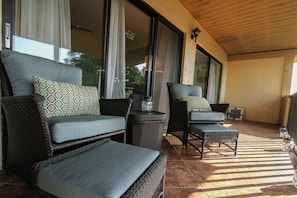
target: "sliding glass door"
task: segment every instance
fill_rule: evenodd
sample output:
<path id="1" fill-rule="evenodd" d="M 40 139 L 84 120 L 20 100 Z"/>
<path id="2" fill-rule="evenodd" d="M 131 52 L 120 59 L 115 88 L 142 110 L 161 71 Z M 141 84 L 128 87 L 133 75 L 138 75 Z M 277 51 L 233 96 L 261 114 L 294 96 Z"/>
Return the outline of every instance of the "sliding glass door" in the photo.
<path id="1" fill-rule="evenodd" d="M 156 15 L 156 13 L 148 11 L 145 7 L 129 3 L 135 1 L 127 1 L 126 4 L 126 83 L 126 96 L 131 97 L 134 101 L 133 107 L 139 109 L 140 107 L 140 102 L 144 96 L 151 96 L 153 100 L 153 110 L 164 112 L 169 114 L 168 105 L 169 103 L 166 82 L 179 82 L 181 63 L 182 46 L 183 34 L 176 28 L 163 18 Z"/>
<path id="2" fill-rule="evenodd" d="M 199 47 L 197 47 L 196 54 L 195 65 L 194 80 L 193 84 L 196 85 L 201 86 L 203 94 L 203 97 L 207 98 L 208 102 L 212 104 L 213 103 L 218 103 L 219 101 L 219 93 L 221 76 L 222 64 L 205 51 Z"/>
<path id="3" fill-rule="evenodd" d="M 134 0 L 88 0 L 84 1 L 76 0 L 33 0 L 29 1 L 15 0 L 13 5 L 14 19 L 12 26 L 13 32 L 12 50 L 39 56 L 79 67 L 83 70 L 83 85 L 98 86 L 100 97 L 117 98 L 137 96 L 138 102 L 145 96 L 152 96 L 154 105 L 154 110 L 167 112 L 168 98 L 166 82 L 179 82 L 182 48 L 183 33 L 158 14 L 142 1 Z M 118 92 L 111 91 L 115 86 Z"/>
<path id="4" fill-rule="evenodd" d="M 149 56 L 150 43 L 151 27 L 151 17 L 140 9 L 135 6 L 130 2 L 126 1 L 125 8 L 126 14 L 125 19 L 126 27 L 125 31 L 126 35 L 126 97 L 130 97 L 134 100 L 133 109 L 140 109 L 140 103 L 144 96 L 149 95 L 147 92 L 147 85 L 148 77 L 151 76 L 151 61 L 151 56 Z"/>
<path id="5" fill-rule="evenodd" d="M 154 109 L 167 113 L 169 115 L 168 105 L 169 101 L 166 82 L 179 82 L 181 59 L 182 39 L 182 35 L 174 31 L 167 26 L 161 21 L 158 24 L 157 38 L 156 47 L 156 55 L 154 61 L 155 74 L 154 77 L 154 87 L 153 91 L 154 101 Z"/>

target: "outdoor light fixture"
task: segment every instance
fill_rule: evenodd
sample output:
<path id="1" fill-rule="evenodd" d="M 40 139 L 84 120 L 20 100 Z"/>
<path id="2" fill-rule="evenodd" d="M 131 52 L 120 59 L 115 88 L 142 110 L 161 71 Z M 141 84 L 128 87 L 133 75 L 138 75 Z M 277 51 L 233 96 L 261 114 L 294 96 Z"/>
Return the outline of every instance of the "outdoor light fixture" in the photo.
<path id="1" fill-rule="evenodd" d="M 194 38 L 196 43 L 196 40 L 201 31 L 200 30 L 197 26 L 196 28 L 192 30 L 191 39 L 193 40 Z"/>

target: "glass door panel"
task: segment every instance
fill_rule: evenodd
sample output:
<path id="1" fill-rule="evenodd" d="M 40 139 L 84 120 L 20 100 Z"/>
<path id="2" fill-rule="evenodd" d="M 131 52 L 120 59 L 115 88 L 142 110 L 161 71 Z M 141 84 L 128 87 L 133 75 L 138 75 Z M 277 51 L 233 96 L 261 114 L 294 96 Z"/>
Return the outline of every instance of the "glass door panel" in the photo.
<path id="1" fill-rule="evenodd" d="M 221 64 L 212 58 L 210 60 L 209 74 L 207 92 L 207 99 L 211 104 L 214 103 L 218 103 L 219 99 L 219 94 L 221 75 Z"/>
<path id="2" fill-rule="evenodd" d="M 153 100 L 153 110 L 168 113 L 168 106 L 169 102 L 166 82 L 179 82 L 181 61 L 183 34 L 172 25 L 164 19 L 148 12 L 143 11 L 141 6 L 137 7 L 126 1 L 126 97 L 132 97 L 133 100 L 138 109 L 140 108 L 140 102 L 143 96 L 152 96 Z"/>
<path id="3" fill-rule="evenodd" d="M 103 70 L 104 54 L 104 21 L 105 5 L 103 0 L 88 0 L 84 1 L 76 0 L 70 0 L 71 18 L 71 52 L 69 52 L 66 61 L 70 64 L 74 65 L 81 68 L 83 72 L 83 85 L 92 86 L 98 86 L 98 91 L 100 95 L 102 77 L 104 74 Z"/>
<path id="4" fill-rule="evenodd" d="M 208 70 L 209 60 L 208 56 L 207 56 L 200 51 L 198 50 L 196 51 L 195 64 L 194 79 L 194 83 L 192 84 L 200 86 L 202 89 L 203 97 L 207 96 L 206 95 L 207 90 L 207 86 Z"/>
<path id="5" fill-rule="evenodd" d="M 168 106 L 169 102 L 167 87 L 167 82 L 179 82 L 180 68 L 181 58 L 182 40 L 182 36 L 178 34 L 169 28 L 161 22 L 158 23 L 157 37 L 157 41 L 156 56 L 154 60 L 154 65 L 155 71 L 154 80 L 153 99 L 154 109 L 158 111 L 167 113 L 168 116 L 169 114 Z"/>
<path id="6" fill-rule="evenodd" d="M 130 3 L 131 2 L 126 1 L 125 5 L 126 23 L 126 97 L 132 97 L 134 101 L 134 104 L 137 104 L 137 106 L 133 105 L 133 108 L 140 108 L 139 104 L 144 95 L 147 95 L 146 91 L 147 89 L 147 76 L 150 76 L 151 68 L 151 64 L 149 64 L 151 57 L 148 52 L 150 41 L 150 33 L 151 17 L 146 14 L 142 11 Z"/>
<path id="7" fill-rule="evenodd" d="M 78 0 L 62 1 L 58 5 L 48 1 L 48 4 L 36 4 L 25 1 L 15 1 L 15 31 L 13 37 L 13 50 L 20 52 L 42 57 L 66 64 L 71 64 L 81 68 L 83 72 L 83 85 L 97 86 L 100 81 L 102 65 L 103 65 L 104 29 L 104 1 L 100 0 L 90 0 L 82 1 Z"/>
<path id="8" fill-rule="evenodd" d="M 196 85 L 201 86 L 203 95 L 202 96 L 206 98 L 210 104 L 219 102 L 219 95 L 221 76 L 222 64 L 217 61 L 206 52 L 203 50 L 197 49 L 196 52 L 195 66 L 194 77 L 194 83 L 192 84 Z"/>

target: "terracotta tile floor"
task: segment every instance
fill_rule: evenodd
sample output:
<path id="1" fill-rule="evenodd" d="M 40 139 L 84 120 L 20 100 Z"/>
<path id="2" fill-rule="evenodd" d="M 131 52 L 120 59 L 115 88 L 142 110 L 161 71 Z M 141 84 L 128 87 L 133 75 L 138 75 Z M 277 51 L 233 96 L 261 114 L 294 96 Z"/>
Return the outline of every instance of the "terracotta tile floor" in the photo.
<path id="1" fill-rule="evenodd" d="M 168 155 L 165 186 L 165 198 L 218 198 L 224 197 L 235 198 L 249 198 L 253 197 L 258 198 L 285 197 L 297 197 L 297 191 L 292 184 L 293 167 L 292 167 L 288 153 L 281 151 L 281 145 L 282 141 L 279 137 L 278 126 L 274 125 L 242 121 L 233 121 L 227 120 L 226 126 L 238 129 L 240 133 L 238 149 L 238 155 L 235 157 L 233 152 L 229 152 L 222 150 L 215 152 L 206 154 L 203 160 L 200 159 L 200 155 L 196 150 L 189 146 L 187 150 L 182 147 L 180 141 L 172 136 L 165 136 L 161 150 Z M 0 171 L 0 198 L 29 198 L 34 197 L 32 191 L 16 175 L 7 175 L 2 171 Z"/>
<path id="2" fill-rule="evenodd" d="M 174 136 L 166 136 L 162 148 L 168 156 L 165 187 L 165 197 L 174 198 L 219 198 L 223 197 L 234 198 L 240 197 L 241 198 L 259 197 L 263 198 L 278 197 L 297 197 L 297 191 L 292 184 L 293 168 L 288 153 L 282 151 L 281 146 L 282 141 L 279 137 L 278 130 L 279 126 L 252 122 L 240 121 L 232 121 L 228 120 L 225 124 L 226 126 L 238 129 L 240 133 L 237 156 L 235 157 L 233 152 L 228 152 L 224 151 L 220 152 L 206 154 L 203 160 L 200 159 L 200 154 L 193 147 L 189 146 L 187 150 L 182 147 L 180 142 Z"/>

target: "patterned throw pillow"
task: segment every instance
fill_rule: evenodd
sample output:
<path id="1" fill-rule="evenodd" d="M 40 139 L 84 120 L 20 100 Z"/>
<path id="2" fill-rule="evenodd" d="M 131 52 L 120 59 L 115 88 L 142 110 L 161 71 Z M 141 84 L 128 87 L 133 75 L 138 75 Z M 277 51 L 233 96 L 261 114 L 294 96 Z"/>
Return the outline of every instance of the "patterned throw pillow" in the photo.
<path id="1" fill-rule="evenodd" d="M 33 80 L 34 90 L 35 93 L 45 97 L 44 105 L 45 113 L 48 118 L 62 116 L 85 115 L 100 115 L 100 111 L 98 93 L 96 87 L 87 86 L 83 86 L 61 82 L 52 81 L 36 76 L 32 76 Z"/>
<path id="2" fill-rule="evenodd" d="M 187 101 L 188 111 L 196 110 L 199 111 L 212 111 L 212 110 L 208 102 L 205 98 L 197 96 L 181 96 L 180 99 L 182 101 Z"/>

